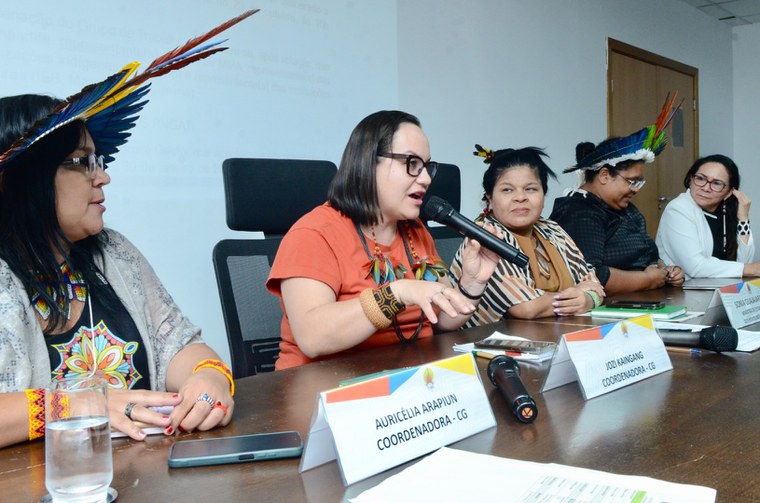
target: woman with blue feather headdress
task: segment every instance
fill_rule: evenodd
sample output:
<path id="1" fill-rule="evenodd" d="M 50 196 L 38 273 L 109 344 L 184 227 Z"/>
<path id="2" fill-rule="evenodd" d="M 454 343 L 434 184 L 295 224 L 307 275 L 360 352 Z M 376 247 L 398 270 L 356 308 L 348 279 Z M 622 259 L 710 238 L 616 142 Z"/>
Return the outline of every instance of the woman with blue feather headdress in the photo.
<path id="1" fill-rule="evenodd" d="M 643 173 L 644 164 L 653 162 L 666 145 L 664 131 L 679 106 L 673 108 L 674 98 L 668 97 L 656 123 L 625 137 L 610 138 L 597 145 L 589 142 L 579 143 L 576 147 L 577 164 L 563 171 L 583 170 L 583 182 L 579 188 L 567 192 L 564 197 L 556 199 L 550 219 L 559 223 L 578 245 L 589 264 L 593 266 L 608 295 L 659 288 L 666 285 L 679 286 L 684 282 L 684 273 L 678 265 L 667 264 L 660 259 L 655 241 L 646 233 L 646 220 L 631 200 L 645 184 Z"/>
<path id="2" fill-rule="evenodd" d="M 253 9 L 157 58 L 142 72 L 137 72 L 139 63 L 133 62 L 100 82 L 89 85 L 65 100 L 34 94 L 0 97 L 0 410 L 0 448 L 46 435 L 46 388 L 51 382 L 71 378 L 100 378 L 108 384 L 108 416 L 110 427 L 135 440 L 144 440 L 149 430 L 171 436 L 180 431 L 207 430 L 230 423 L 234 407 L 234 382 L 230 370 L 213 349 L 204 343 L 200 331 L 180 310 L 144 256 L 125 236 L 105 226 L 106 195 L 112 172 L 108 167 L 127 140 L 140 112 L 147 103 L 150 80 L 227 49 L 207 40 L 255 13 Z"/>

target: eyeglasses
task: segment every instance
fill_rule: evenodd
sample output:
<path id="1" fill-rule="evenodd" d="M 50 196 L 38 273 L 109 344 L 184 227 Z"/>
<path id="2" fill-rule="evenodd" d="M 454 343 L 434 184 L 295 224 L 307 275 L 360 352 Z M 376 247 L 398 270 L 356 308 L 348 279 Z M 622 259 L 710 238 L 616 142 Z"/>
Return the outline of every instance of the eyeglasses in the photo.
<path id="1" fill-rule="evenodd" d="M 425 161 L 417 155 L 411 154 L 382 153 L 378 156 L 398 160 L 402 160 L 406 162 L 406 170 L 409 175 L 415 177 L 419 176 L 424 168 L 427 169 L 429 175 L 432 179 L 438 170 L 438 163 L 434 161 Z"/>
<path id="2" fill-rule="evenodd" d="M 104 170 L 108 168 L 105 164 L 103 155 L 97 155 L 93 153 L 85 157 L 77 157 L 65 160 L 61 164 L 61 166 L 84 166 L 84 175 L 91 179 L 95 178 L 98 169 Z"/>
<path id="3" fill-rule="evenodd" d="M 706 177 L 699 173 L 695 173 L 697 174 L 692 175 L 692 180 L 697 187 L 704 187 L 707 183 L 711 189 L 716 192 L 720 192 L 724 190 L 727 185 L 726 183 L 720 180 L 714 179 L 710 179 Z"/>
<path id="4" fill-rule="evenodd" d="M 647 180 L 641 179 L 630 179 L 623 176 L 619 174 L 619 176 L 629 184 L 629 190 L 634 192 L 640 190 L 645 184 Z"/>

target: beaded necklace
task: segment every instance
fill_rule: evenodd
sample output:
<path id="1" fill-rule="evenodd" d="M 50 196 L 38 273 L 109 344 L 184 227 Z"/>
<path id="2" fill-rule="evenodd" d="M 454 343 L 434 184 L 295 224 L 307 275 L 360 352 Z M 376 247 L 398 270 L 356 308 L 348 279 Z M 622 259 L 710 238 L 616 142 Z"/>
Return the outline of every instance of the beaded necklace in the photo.
<path id="1" fill-rule="evenodd" d="M 373 243 L 374 255 L 370 250 L 360 226 L 356 223 L 355 227 L 370 262 L 368 276 L 372 276 L 377 286 L 402 278 L 408 271 L 403 264 L 393 265 L 389 257 L 382 253 L 375 235 L 374 224 L 370 227 Z M 421 260 L 414 247 L 411 231 L 406 224 L 406 236 L 397 224 L 397 230 L 401 235 L 408 261 L 411 265 L 415 279 L 423 279 L 429 281 L 437 281 L 438 277 L 446 274 L 446 269 L 441 262 L 431 264 L 426 257 Z M 418 337 L 424 322 L 424 313 L 421 312 L 417 328 L 411 337 L 407 338 L 403 333 L 395 317 L 392 322 L 396 335 L 400 342 L 405 343 L 412 342 Z"/>
<path id="2" fill-rule="evenodd" d="M 68 308 L 66 312 L 67 319 L 70 318 L 70 303 L 75 298 L 80 301 L 84 302 L 87 298 L 87 286 L 81 274 L 72 270 L 67 263 L 63 263 L 60 267 L 63 280 L 63 284 L 59 284 L 55 279 L 39 276 L 35 280 L 37 284 L 43 286 L 45 290 L 62 311 L 63 311 L 67 304 L 66 300 L 68 300 Z M 51 313 L 51 307 L 45 299 L 36 291 L 33 295 L 31 300 L 32 304 L 43 320 L 47 320 Z"/>

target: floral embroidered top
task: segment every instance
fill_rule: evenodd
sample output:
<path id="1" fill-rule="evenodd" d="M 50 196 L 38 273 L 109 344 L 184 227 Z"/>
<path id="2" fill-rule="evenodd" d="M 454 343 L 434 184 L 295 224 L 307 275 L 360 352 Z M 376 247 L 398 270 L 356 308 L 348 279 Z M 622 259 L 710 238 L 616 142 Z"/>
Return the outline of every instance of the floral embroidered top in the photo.
<path id="1" fill-rule="evenodd" d="M 145 346 L 134 322 L 122 304 L 117 302 L 107 308 L 102 297 L 93 295 L 88 298 L 77 323 L 69 330 L 61 334 L 48 335 L 46 339 L 52 372 L 52 379 L 61 379 L 75 375 L 87 375 L 93 373 L 107 380 L 110 387 L 122 389 L 149 389 L 150 385 L 149 378 L 150 374 Z M 89 302 L 92 302 L 92 321 L 89 314 Z"/>
<path id="2" fill-rule="evenodd" d="M 166 370 L 171 359 L 188 344 L 202 342 L 199 329 L 185 317 L 166 290 L 145 258 L 124 236 L 113 230 L 106 230 L 101 235 L 104 245 L 103 259 L 96 258 L 96 264 L 118 296 L 137 330 L 145 352 L 148 378 L 151 390 L 165 390 Z M 56 368 L 52 367 L 47 344 L 26 290 L 4 261 L 0 260 L 0 392 L 11 392 L 44 386 L 55 377 Z M 123 365 L 126 360 L 122 356 L 132 349 L 126 340 L 123 346 L 114 339 L 108 341 L 106 336 L 100 340 L 96 338 L 95 346 L 100 353 L 100 366 L 121 347 L 122 362 L 113 362 L 115 370 L 121 365 L 125 372 L 121 374 L 127 382 L 131 373 Z M 86 357 L 80 360 L 68 360 L 73 366 L 87 363 Z M 95 336 L 103 327 L 96 320 Z M 112 378 L 122 371 L 112 370 Z M 89 312 L 85 323 L 89 329 Z M 69 357 L 74 355 L 73 342 Z"/>

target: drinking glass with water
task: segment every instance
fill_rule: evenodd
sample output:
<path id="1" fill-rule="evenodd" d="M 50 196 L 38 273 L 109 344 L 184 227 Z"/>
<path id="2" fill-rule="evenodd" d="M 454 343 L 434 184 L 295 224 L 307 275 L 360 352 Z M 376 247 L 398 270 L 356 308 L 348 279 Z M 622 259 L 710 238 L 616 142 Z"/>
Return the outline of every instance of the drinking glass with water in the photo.
<path id="1" fill-rule="evenodd" d="M 45 442 L 46 464 L 45 483 L 53 502 L 104 502 L 109 500 L 109 487 L 113 476 L 111 442 L 107 402 L 107 385 L 106 380 L 92 376 L 83 376 L 54 381 L 46 387 L 46 427 Z"/>

